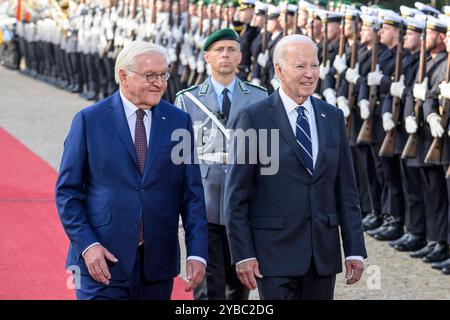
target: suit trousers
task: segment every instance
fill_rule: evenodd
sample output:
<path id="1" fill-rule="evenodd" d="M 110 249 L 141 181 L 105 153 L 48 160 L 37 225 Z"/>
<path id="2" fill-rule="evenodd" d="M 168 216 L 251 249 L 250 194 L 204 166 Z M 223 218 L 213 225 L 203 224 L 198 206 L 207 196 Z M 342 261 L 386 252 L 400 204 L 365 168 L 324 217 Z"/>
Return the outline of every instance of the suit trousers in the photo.
<path id="1" fill-rule="evenodd" d="M 247 300 L 249 295 L 249 290 L 244 287 L 238 278 L 234 267 L 231 262 L 229 245 L 225 226 L 223 225 L 208 223 L 208 261 L 205 278 L 194 291 L 194 300 Z"/>
<path id="2" fill-rule="evenodd" d="M 322 276 L 318 274 L 313 259 L 308 270 L 303 276 L 279 277 L 264 277 L 260 279 L 257 278 L 257 284 L 259 293 L 261 300 L 333 300 L 336 275 L 330 275 Z"/>
<path id="3" fill-rule="evenodd" d="M 121 281 L 111 279 L 109 285 L 107 286 L 97 282 L 91 277 L 86 275 L 81 275 L 80 284 L 80 288 L 76 288 L 76 296 L 78 300 L 170 300 L 173 287 L 173 279 L 174 278 L 162 281 L 147 281 L 144 277 L 144 253 L 143 246 L 139 246 L 137 250 L 135 264 L 133 270 L 129 279 Z"/>

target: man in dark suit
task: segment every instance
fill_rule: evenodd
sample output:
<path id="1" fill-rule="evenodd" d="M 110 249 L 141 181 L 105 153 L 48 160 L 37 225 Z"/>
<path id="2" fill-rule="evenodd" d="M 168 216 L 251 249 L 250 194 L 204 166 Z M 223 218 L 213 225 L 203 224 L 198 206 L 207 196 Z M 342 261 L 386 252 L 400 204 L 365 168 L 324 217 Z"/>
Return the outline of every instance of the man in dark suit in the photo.
<path id="1" fill-rule="evenodd" d="M 292 35 L 284 38 L 278 43 L 274 53 L 274 66 L 281 85 L 272 95 L 241 110 L 232 125 L 235 130 L 234 154 L 227 170 L 225 196 L 226 207 L 225 212 L 232 260 L 236 265 L 237 274 L 242 283 L 251 289 L 255 289 L 257 284 L 261 299 L 332 299 L 336 274 L 342 271 L 339 227 L 341 232 L 345 257 L 347 284 L 353 284 L 359 280 L 364 269 L 363 260 L 366 256 L 359 203 L 350 149 L 347 141 L 343 113 L 337 108 L 311 96 L 316 88 L 319 72 L 317 45 L 308 36 Z M 272 163 L 265 162 L 263 148 L 271 155 Z M 240 132 L 252 137 L 252 130 L 257 139 L 242 138 Z M 278 160 L 278 170 L 267 170 Z"/>
<path id="2" fill-rule="evenodd" d="M 81 286 L 76 289 L 77 299 L 170 299 L 174 278 L 180 271 L 180 253 L 178 236 L 179 218 L 181 214 L 186 235 L 187 257 L 186 267 L 188 281 L 185 290 L 192 291 L 204 277 L 207 255 L 207 224 L 204 195 L 199 167 L 194 160 L 194 153 L 184 149 L 181 159 L 175 159 L 171 149 L 179 142 L 172 140 L 174 130 L 187 132 L 192 138 L 187 144 L 193 150 L 194 144 L 192 123 L 189 115 L 161 99 L 166 89 L 169 76 L 168 58 L 164 48 L 142 41 L 133 41 L 124 48 L 118 56 L 115 68 L 115 77 L 120 86 L 118 92 L 76 114 L 67 137 L 56 187 L 56 202 L 61 221 L 70 240 L 67 265 L 71 270 L 79 270 Z"/>

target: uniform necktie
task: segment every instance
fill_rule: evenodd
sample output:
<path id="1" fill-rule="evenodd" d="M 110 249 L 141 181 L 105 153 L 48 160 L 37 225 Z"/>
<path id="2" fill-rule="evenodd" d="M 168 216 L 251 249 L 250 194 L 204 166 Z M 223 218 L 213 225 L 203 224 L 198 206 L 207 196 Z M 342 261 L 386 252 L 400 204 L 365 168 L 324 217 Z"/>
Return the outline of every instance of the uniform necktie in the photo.
<path id="1" fill-rule="evenodd" d="M 143 119 L 145 115 L 145 111 L 139 108 L 136 112 L 135 138 L 135 146 L 141 175 L 143 176 L 145 164 L 147 156 L 147 140 L 145 128 L 144 124 Z M 142 244 L 144 240 L 144 227 L 143 214 L 141 218 L 139 237 L 139 244 Z"/>
<path id="2" fill-rule="evenodd" d="M 308 172 L 311 176 L 313 173 L 313 165 L 312 146 L 312 142 L 310 128 L 307 116 L 306 115 L 304 106 L 298 106 L 296 109 L 298 113 L 296 124 L 296 140 L 299 145 L 302 158 Z"/>
<path id="3" fill-rule="evenodd" d="M 231 107 L 231 102 L 228 96 L 228 94 L 229 90 L 226 88 L 224 88 L 222 93 L 223 95 L 222 107 L 222 111 L 225 115 L 227 120 L 228 120 Z"/>

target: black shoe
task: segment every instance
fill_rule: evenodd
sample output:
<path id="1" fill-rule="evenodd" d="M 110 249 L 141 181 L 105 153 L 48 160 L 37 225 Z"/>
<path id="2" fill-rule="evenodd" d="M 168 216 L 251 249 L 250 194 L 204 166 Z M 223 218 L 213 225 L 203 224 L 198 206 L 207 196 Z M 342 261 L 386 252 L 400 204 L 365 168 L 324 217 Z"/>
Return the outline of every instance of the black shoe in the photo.
<path id="1" fill-rule="evenodd" d="M 378 228 L 366 231 L 366 232 L 368 235 L 373 237 L 374 235 L 383 231 L 386 229 L 387 229 L 388 226 L 383 224 L 384 225 L 379 226 Z"/>
<path id="2" fill-rule="evenodd" d="M 422 258 L 432 252 L 436 244 L 436 242 L 429 242 L 426 246 L 421 249 L 410 253 L 410 256 L 413 258 Z"/>
<path id="3" fill-rule="evenodd" d="M 449 259 L 439 262 L 435 262 L 431 264 L 432 268 L 435 269 L 442 270 L 444 268 L 450 267 L 450 257 Z"/>
<path id="4" fill-rule="evenodd" d="M 397 244 L 394 248 L 399 251 L 404 252 L 418 251 L 419 250 L 423 248 L 427 245 L 427 243 L 426 239 L 421 236 L 411 234 L 408 239 L 404 241 Z"/>
<path id="5" fill-rule="evenodd" d="M 433 251 L 428 254 L 421 259 L 426 263 L 439 262 L 440 262 L 445 260 L 449 258 L 449 248 L 447 243 L 439 243 L 434 247 Z"/>
<path id="6" fill-rule="evenodd" d="M 395 240 L 389 241 L 388 245 L 392 247 L 395 248 L 396 245 L 400 244 L 400 243 L 405 241 L 408 240 L 411 234 L 407 232 L 408 233 L 404 233 L 403 236 Z"/>
<path id="7" fill-rule="evenodd" d="M 442 269 L 442 273 L 446 275 L 450 275 L 450 267 L 446 267 Z"/>
<path id="8" fill-rule="evenodd" d="M 369 214 L 363 222 L 363 229 L 364 231 L 377 229 L 379 227 L 383 224 L 383 219 L 379 216 L 375 214 L 371 213 L 372 214 Z"/>
<path id="9" fill-rule="evenodd" d="M 397 222 L 389 225 L 382 231 L 373 235 L 376 240 L 382 241 L 385 241 L 399 239 L 403 234 L 403 225 Z"/>

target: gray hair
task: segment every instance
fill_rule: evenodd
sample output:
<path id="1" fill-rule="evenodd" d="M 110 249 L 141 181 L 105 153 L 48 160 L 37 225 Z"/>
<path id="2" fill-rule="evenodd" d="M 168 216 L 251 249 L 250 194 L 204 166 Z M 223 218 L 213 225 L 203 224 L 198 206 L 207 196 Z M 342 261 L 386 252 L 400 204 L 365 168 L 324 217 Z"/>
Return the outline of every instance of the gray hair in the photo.
<path id="1" fill-rule="evenodd" d="M 124 47 L 120 52 L 116 60 L 115 67 L 115 79 L 116 83 L 120 84 L 119 71 L 122 70 L 130 70 L 134 65 L 138 56 L 147 54 L 151 53 L 155 53 L 159 54 L 164 57 L 169 67 L 170 61 L 166 50 L 162 47 L 152 43 L 144 41 L 133 41 L 126 45 Z"/>
<path id="2" fill-rule="evenodd" d="M 317 44 L 310 38 L 304 35 L 296 34 L 292 34 L 294 35 L 289 35 L 282 38 L 277 44 L 274 50 L 273 63 L 274 65 L 278 64 L 283 67 L 284 66 L 286 49 L 291 45 L 295 43 L 301 43 L 307 45 L 311 45 L 318 51 Z"/>

